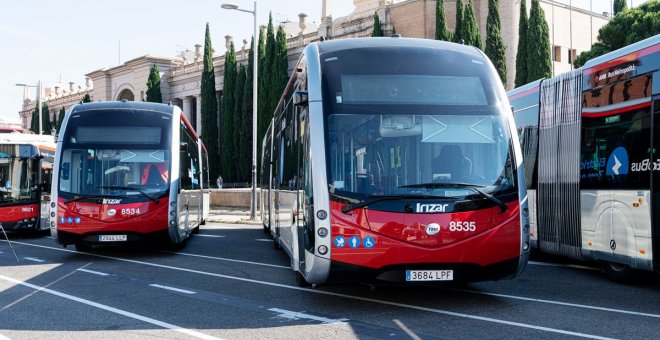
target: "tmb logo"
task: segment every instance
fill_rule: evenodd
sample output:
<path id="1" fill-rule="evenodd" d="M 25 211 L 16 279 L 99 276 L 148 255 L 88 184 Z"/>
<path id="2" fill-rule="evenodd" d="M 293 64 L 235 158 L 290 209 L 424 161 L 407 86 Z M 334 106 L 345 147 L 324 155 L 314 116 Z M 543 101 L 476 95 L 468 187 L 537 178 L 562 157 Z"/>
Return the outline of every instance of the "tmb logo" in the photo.
<path id="1" fill-rule="evenodd" d="M 440 213 L 445 212 L 448 206 L 448 204 L 425 204 L 417 203 L 416 206 L 416 212 L 419 213 Z"/>

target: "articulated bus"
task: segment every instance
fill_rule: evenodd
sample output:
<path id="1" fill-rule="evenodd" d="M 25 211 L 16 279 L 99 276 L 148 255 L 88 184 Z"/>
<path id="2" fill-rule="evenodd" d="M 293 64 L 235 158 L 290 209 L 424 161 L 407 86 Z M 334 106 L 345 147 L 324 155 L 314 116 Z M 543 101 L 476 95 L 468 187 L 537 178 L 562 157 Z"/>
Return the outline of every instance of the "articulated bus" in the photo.
<path id="1" fill-rule="evenodd" d="M 529 253 L 526 195 L 518 137 L 506 94 L 495 70 L 485 55 L 476 48 L 446 42 L 392 37 L 352 39 L 312 43 L 304 49 L 275 112 L 270 133 L 264 137 L 264 154 L 272 163 L 261 168 L 265 195 L 271 199 L 265 204 L 267 223 L 276 244 L 287 253 L 299 284 L 334 282 L 410 282 L 442 283 L 513 278 L 525 268 Z"/>
<path id="2" fill-rule="evenodd" d="M 175 248 L 182 247 L 190 234 L 197 231 L 205 216 L 208 182 L 208 158 L 204 146 L 179 108 L 171 105 L 137 102 L 100 102 L 75 105 L 66 113 L 57 141 L 52 188 L 52 198 L 50 216 L 50 231 L 55 240 L 65 246 L 73 243 L 78 251 L 89 250 L 92 245 L 107 244 L 115 245 L 144 240 L 159 240 L 168 242 Z"/>
<path id="3" fill-rule="evenodd" d="M 0 135 L 0 222 L 5 230 L 48 230 L 47 216 L 48 212 L 48 204 L 50 200 L 50 183 L 52 175 L 53 161 L 55 153 L 54 136 L 16 133 L 5 133 Z"/>
<path id="4" fill-rule="evenodd" d="M 660 156 L 660 48 L 660 36 L 656 36 L 589 61 L 580 69 L 548 79 L 536 81 L 509 92 L 509 99 L 513 107 L 524 159 L 530 207 L 531 243 L 543 252 L 599 262 L 607 276 L 616 281 L 628 281 L 634 269 L 660 271 Z"/>

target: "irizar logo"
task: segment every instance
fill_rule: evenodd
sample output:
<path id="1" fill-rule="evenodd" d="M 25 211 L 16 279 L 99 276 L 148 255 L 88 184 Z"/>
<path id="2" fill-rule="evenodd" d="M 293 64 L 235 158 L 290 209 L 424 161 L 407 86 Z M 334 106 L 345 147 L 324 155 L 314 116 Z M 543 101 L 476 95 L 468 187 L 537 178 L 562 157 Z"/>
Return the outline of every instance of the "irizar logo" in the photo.
<path id="1" fill-rule="evenodd" d="M 102 204 L 119 204 L 121 203 L 121 199 L 103 199 L 102 202 Z"/>
<path id="2" fill-rule="evenodd" d="M 417 203 L 416 206 L 416 212 L 419 213 L 440 213 L 445 212 L 448 206 L 448 204 L 425 204 Z"/>

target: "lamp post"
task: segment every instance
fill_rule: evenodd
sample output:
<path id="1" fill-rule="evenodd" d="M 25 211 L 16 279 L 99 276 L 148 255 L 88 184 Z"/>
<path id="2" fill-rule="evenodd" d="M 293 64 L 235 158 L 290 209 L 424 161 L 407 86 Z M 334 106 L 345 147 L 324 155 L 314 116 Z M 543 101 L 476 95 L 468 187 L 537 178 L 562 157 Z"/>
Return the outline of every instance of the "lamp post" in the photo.
<path id="1" fill-rule="evenodd" d="M 39 81 L 38 80 L 37 85 L 30 85 L 19 83 L 15 84 L 16 86 L 27 87 L 36 87 L 37 89 L 36 99 L 38 108 L 39 122 L 39 135 L 43 134 L 42 133 L 42 116 L 41 95 L 41 82 Z"/>
<path id="2" fill-rule="evenodd" d="M 256 171 L 257 147 L 257 95 L 258 87 L 257 89 L 258 61 L 258 43 L 257 8 L 257 1 L 254 1 L 254 7 L 253 11 L 241 9 L 236 4 L 226 3 L 221 5 L 222 9 L 235 10 L 253 14 L 254 20 L 254 33 L 253 38 L 254 42 L 253 53 L 253 96 L 252 111 L 253 116 L 252 149 L 252 185 L 251 204 L 250 217 L 253 221 L 256 217 L 256 181 L 257 176 Z"/>

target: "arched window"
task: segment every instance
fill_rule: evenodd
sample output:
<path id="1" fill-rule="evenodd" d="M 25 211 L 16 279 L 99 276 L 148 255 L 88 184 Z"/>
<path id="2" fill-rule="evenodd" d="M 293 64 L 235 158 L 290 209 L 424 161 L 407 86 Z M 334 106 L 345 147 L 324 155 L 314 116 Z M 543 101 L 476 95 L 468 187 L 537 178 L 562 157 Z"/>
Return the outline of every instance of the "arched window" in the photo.
<path id="1" fill-rule="evenodd" d="M 130 101 L 134 101 L 134 95 L 131 90 L 127 89 L 125 89 L 121 91 L 117 99 L 118 101 L 125 100 Z"/>

